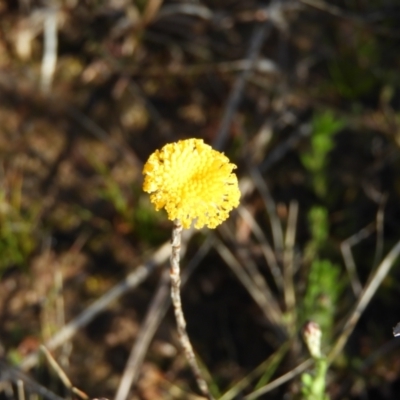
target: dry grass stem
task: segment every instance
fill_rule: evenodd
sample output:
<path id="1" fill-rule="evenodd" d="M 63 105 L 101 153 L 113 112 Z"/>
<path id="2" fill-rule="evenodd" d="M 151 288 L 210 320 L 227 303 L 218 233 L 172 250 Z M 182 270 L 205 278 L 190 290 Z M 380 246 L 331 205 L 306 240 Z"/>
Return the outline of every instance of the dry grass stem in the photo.
<path id="1" fill-rule="evenodd" d="M 328 356 L 329 363 L 330 362 L 334 361 L 345 345 L 349 337 L 365 309 L 376 292 L 383 280 L 387 275 L 394 262 L 400 253 L 400 240 L 392 249 L 380 264 L 375 272 L 363 290 L 354 308 L 346 322 L 344 327 L 339 337 L 335 343 Z"/>
<path id="2" fill-rule="evenodd" d="M 272 25 L 270 21 L 266 21 L 255 27 L 246 58 L 248 63 L 247 68 L 243 70 L 236 80 L 229 96 L 221 124 L 213 144 L 214 148 L 219 149 L 224 148 L 232 121 L 241 100 L 246 83 L 247 80 L 251 74 L 261 49 L 261 47 L 266 37 L 268 36 L 272 29 Z"/>
<path id="3" fill-rule="evenodd" d="M 41 88 L 44 93 L 49 92 L 51 87 L 56 66 L 57 60 L 57 50 L 58 42 L 57 35 L 58 15 L 57 10 L 49 8 L 45 14 L 44 19 L 44 27 L 43 31 L 44 35 L 44 50 L 41 69 Z"/>
<path id="4" fill-rule="evenodd" d="M 281 224 L 278 216 L 276 212 L 276 205 L 272 197 L 268 187 L 260 172 L 257 168 L 253 167 L 254 168 L 250 168 L 250 175 L 253 181 L 255 186 L 258 190 L 261 196 L 268 214 L 270 221 L 271 227 L 275 250 L 278 260 L 281 260 L 284 245 L 283 242 L 283 233 Z"/>
<path id="5" fill-rule="evenodd" d="M 362 286 L 358 276 L 355 262 L 352 253 L 351 248 L 348 242 L 345 241 L 340 244 L 341 251 L 347 271 L 348 275 L 354 295 L 357 297 L 359 296 L 362 290 Z"/>
<path id="6" fill-rule="evenodd" d="M 170 243 L 165 243 L 157 250 L 147 263 L 139 266 L 123 280 L 108 291 L 84 310 L 83 312 L 67 324 L 49 340 L 44 344 L 47 349 L 51 351 L 57 348 L 70 339 L 81 329 L 92 321 L 97 315 L 108 307 L 115 301 L 130 290 L 136 287 L 146 280 L 147 278 L 156 267 L 162 264 L 167 260 L 170 253 Z M 21 363 L 20 367 L 25 370 L 29 369 L 35 366 L 39 360 L 37 351 L 26 356 Z M 192 234 L 188 232 L 188 237 Z"/>
<path id="7" fill-rule="evenodd" d="M 263 394 L 267 393 L 287 382 L 299 375 L 308 369 L 313 363 L 313 359 L 308 359 L 303 362 L 293 369 L 285 374 L 264 386 L 249 394 L 243 397 L 244 400 L 252 400 L 256 399 Z"/>
<path id="8" fill-rule="evenodd" d="M 21 379 L 17 380 L 17 394 L 18 400 L 25 400 L 25 396 L 24 383 Z"/>
<path id="9" fill-rule="evenodd" d="M 285 239 L 285 247 L 283 260 L 284 272 L 284 297 L 286 306 L 286 310 L 291 317 L 291 328 L 295 329 L 295 321 L 296 317 L 295 312 L 296 300 L 294 284 L 294 250 L 296 235 L 296 227 L 298 215 L 298 205 L 297 201 L 291 201 L 289 208 L 289 211 L 287 229 Z"/>
<path id="10" fill-rule="evenodd" d="M 351 247 L 352 247 L 369 236 L 373 233 L 375 229 L 375 225 L 372 223 L 362 229 L 358 232 L 345 240 L 341 244 L 341 250 L 342 254 L 349 278 L 352 288 L 354 294 L 357 298 L 359 296 L 362 290 L 362 286 L 358 276 L 355 261 L 352 254 Z"/>
<path id="11" fill-rule="evenodd" d="M 274 298 L 274 296 L 269 285 L 264 277 L 260 272 L 258 267 L 254 260 L 252 255 L 246 246 L 241 245 L 234 251 L 243 266 L 247 271 L 249 276 L 254 282 L 257 286 L 260 291 L 264 293 L 269 299 Z M 229 229 L 227 225 L 223 225 L 219 227 L 219 231 L 227 242 L 235 242 L 234 234 L 233 236 L 231 229 Z"/>
<path id="12" fill-rule="evenodd" d="M 75 387 L 70 380 L 59 364 L 57 362 L 50 352 L 47 350 L 45 346 L 41 345 L 40 349 L 44 355 L 45 355 L 46 359 L 59 378 L 67 389 L 76 394 L 82 399 L 85 400 L 89 399 L 89 396 L 81 390 Z"/>
<path id="13" fill-rule="evenodd" d="M 238 211 L 240 215 L 246 222 L 257 239 L 259 241 L 263 255 L 274 279 L 277 288 L 282 288 L 282 273 L 275 256 L 275 254 L 265 235 L 257 222 L 253 217 L 249 211 L 243 206 L 239 206 Z"/>
<path id="14" fill-rule="evenodd" d="M 163 0 L 149 0 L 144 10 L 141 22 L 143 26 L 144 26 L 150 23 L 157 15 L 162 4 Z"/>
<path id="15" fill-rule="evenodd" d="M 384 225 L 385 207 L 387 200 L 387 195 L 381 195 L 379 206 L 376 218 L 376 229 L 377 233 L 376 244 L 376 249 L 375 253 L 373 266 L 376 267 L 380 261 L 382 257 L 384 244 Z"/>
<path id="16" fill-rule="evenodd" d="M 52 355 L 47 349 L 45 346 L 41 345 L 40 348 L 41 352 L 45 355 L 47 361 L 60 379 L 66 388 L 67 386 L 70 390 L 73 386 L 70 380 L 63 370 L 57 362 Z"/>
<path id="17" fill-rule="evenodd" d="M 284 141 L 270 152 L 265 159 L 258 168 L 260 173 L 263 174 L 270 168 L 284 157 L 290 151 L 298 146 L 302 139 L 311 135 L 312 131 L 312 127 L 310 123 L 303 123 L 289 136 L 287 140 Z"/>
<path id="18" fill-rule="evenodd" d="M 39 384 L 23 372 L 12 366 L 0 359 L 0 368 L 2 375 L 2 379 L 6 381 L 10 381 L 16 384 L 18 380 L 22 380 L 27 391 L 40 395 L 42 398 L 50 400 L 64 400 L 63 398 L 57 395 L 45 387 Z"/>
<path id="19" fill-rule="evenodd" d="M 164 5 L 159 11 L 157 15 L 157 19 L 166 18 L 173 15 L 179 14 L 183 14 L 192 16 L 196 16 L 205 20 L 211 20 L 213 16 L 213 11 L 203 5 L 194 3 L 192 4 L 189 3 L 185 4 L 184 3 L 180 4 L 172 4 Z"/>
<path id="20" fill-rule="evenodd" d="M 187 360 L 191 368 L 202 394 L 209 400 L 213 400 L 211 393 L 198 365 L 189 337 L 186 330 L 186 322 L 183 313 L 180 292 L 181 281 L 180 272 L 180 256 L 181 242 L 182 226 L 179 221 L 175 220 L 173 227 L 171 249 L 172 249 L 170 261 L 171 261 L 170 275 L 171 283 L 171 297 L 177 324 L 177 329 L 180 342 Z"/>
<path id="21" fill-rule="evenodd" d="M 216 237 L 214 237 L 213 245 L 221 257 L 232 270 L 243 285 L 247 290 L 261 310 L 277 336 L 279 340 L 284 341 L 286 337 L 286 333 L 281 324 L 282 322 L 282 315 L 274 297 L 268 297 L 266 292 L 261 291 L 246 271 L 246 270 L 238 261 L 231 251 Z"/>
<path id="22" fill-rule="evenodd" d="M 300 0 L 300 2 L 308 6 L 310 6 L 316 8 L 320 10 L 328 13 L 337 17 L 346 18 L 352 18 L 348 15 L 342 10 L 338 7 L 334 5 L 328 4 L 326 2 L 319 0 Z"/>
<path id="23" fill-rule="evenodd" d="M 141 325 L 140 329 L 124 370 L 115 398 L 115 400 L 124 400 L 128 397 L 131 386 L 137 379 L 140 371 L 140 367 L 142 364 L 153 336 L 170 305 L 168 298 L 170 292 L 169 287 L 170 278 L 168 270 L 165 270 L 162 275 L 155 295 L 150 305 L 144 321 Z"/>
<path id="24" fill-rule="evenodd" d="M 275 368 L 286 354 L 289 348 L 290 343 L 286 342 L 277 350 L 256 368 L 246 376 L 238 382 L 230 389 L 221 396 L 218 400 L 230 400 L 238 397 L 239 393 L 244 389 L 250 385 L 252 381 L 264 373 L 271 368 L 275 369 Z"/>

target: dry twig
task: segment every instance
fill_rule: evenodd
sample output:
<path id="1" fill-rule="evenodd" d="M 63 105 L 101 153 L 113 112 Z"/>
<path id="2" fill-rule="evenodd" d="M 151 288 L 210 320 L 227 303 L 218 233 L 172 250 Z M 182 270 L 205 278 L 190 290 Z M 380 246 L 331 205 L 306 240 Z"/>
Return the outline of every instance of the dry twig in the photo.
<path id="1" fill-rule="evenodd" d="M 359 296 L 362 290 L 362 286 L 357 274 L 356 265 L 352 254 L 351 247 L 352 247 L 372 234 L 375 228 L 373 223 L 365 227 L 355 234 L 345 240 L 341 244 L 341 250 L 342 254 L 354 295 L 357 297 Z"/>
<path id="2" fill-rule="evenodd" d="M 238 213 L 249 226 L 254 235 L 260 243 L 262 252 L 266 261 L 266 263 L 269 267 L 272 275 L 275 281 L 277 288 L 282 288 L 282 273 L 279 267 L 275 254 L 264 233 L 259 225 L 247 208 L 243 206 L 239 206 Z"/>
<path id="3" fill-rule="evenodd" d="M 2 381 L 11 381 L 16 383 L 19 380 L 23 382 L 26 389 L 41 396 L 45 399 L 52 400 L 64 400 L 63 398 L 57 395 L 45 387 L 39 384 L 27 375 L 21 371 L 14 367 L 10 366 L 6 361 L 0 360 L 0 376 Z"/>
<path id="4" fill-rule="evenodd" d="M 256 399 L 263 394 L 267 393 L 287 382 L 299 375 L 308 369 L 312 365 L 313 361 L 312 359 L 308 359 L 303 362 L 293 369 L 285 374 L 264 386 L 245 396 L 243 400 L 252 400 Z"/>
<path id="5" fill-rule="evenodd" d="M 390 269 L 400 253 L 400 240 L 397 243 L 382 261 L 376 270 L 366 286 L 363 290 L 359 298 L 346 322 L 344 327 L 339 337 L 335 343 L 328 356 L 328 360 L 331 362 L 335 359 L 342 350 L 362 314 L 376 292 L 383 280 L 387 275 Z"/>
<path id="6" fill-rule="evenodd" d="M 53 369 L 64 385 L 70 392 L 74 393 L 80 397 L 81 399 L 85 400 L 89 399 L 89 396 L 81 390 L 75 387 L 70 380 L 59 364 L 57 362 L 55 359 L 51 354 L 46 348 L 43 344 L 40 348 L 40 349 L 45 356 L 48 362 Z"/>
<path id="7" fill-rule="evenodd" d="M 255 302 L 260 308 L 269 324 L 270 324 L 275 333 L 277 338 L 282 341 L 286 339 L 286 334 L 281 324 L 282 320 L 281 312 L 274 297 L 263 291 L 254 283 L 252 278 L 243 266 L 236 258 L 230 250 L 218 238 L 214 236 L 213 245 L 220 255 L 221 257 L 232 270 L 251 296 Z"/>

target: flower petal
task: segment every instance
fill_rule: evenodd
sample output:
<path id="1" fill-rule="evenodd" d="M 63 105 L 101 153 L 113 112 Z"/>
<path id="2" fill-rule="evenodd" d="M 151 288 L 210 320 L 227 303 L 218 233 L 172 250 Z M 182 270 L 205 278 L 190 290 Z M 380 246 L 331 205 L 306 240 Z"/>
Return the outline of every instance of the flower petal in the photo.
<path id="1" fill-rule="evenodd" d="M 195 227 L 200 228 L 205 225 L 213 229 L 229 217 L 229 212 L 239 204 L 240 194 L 237 177 L 232 171 L 236 168 L 225 155 L 213 149 L 200 139 L 189 139 L 165 145 L 161 150 L 157 150 L 150 156 L 143 169 L 144 178 L 143 190 L 151 194 L 150 199 L 157 211 L 165 207 L 170 220 L 179 219 L 185 228 L 189 228 L 192 222 L 196 220 Z"/>

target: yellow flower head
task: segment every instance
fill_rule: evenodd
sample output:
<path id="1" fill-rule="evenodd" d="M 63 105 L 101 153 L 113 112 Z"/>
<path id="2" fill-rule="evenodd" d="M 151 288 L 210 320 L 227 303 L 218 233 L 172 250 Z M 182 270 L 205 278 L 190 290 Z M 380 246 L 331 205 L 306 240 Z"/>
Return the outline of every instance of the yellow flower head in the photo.
<path id="1" fill-rule="evenodd" d="M 232 171 L 236 166 L 223 154 L 213 149 L 200 139 L 189 139 L 165 145 L 161 150 L 157 150 L 150 156 L 143 169 L 144 178 L 143 190 L 151 194 L 150 199 L 157 211 L 164 207 L 170 220 L 179 219 L 184 228 L 189 228 L 193 220 L 197 220 L 194 227 L 201 228 L 205 225 L 210 228 L 214 228 L 228 218 L 229 212 L 239 204 L 240 194 L 237 177 Z"/>

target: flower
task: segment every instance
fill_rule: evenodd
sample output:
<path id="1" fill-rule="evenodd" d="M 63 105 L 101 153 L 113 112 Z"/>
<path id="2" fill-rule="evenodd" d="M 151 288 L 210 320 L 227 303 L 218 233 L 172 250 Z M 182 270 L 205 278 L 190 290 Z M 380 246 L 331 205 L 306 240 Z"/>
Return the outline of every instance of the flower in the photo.
<path id="1" fill-rule="evenodd" d="M 232 171 L 236 166 L 223 154 L 213 149 L 200 139 L 188 139 L 165 145 L 161 150 L 157 150 L 150 156 L 143 169 L 144 178 L 143 190 L 151 194 L 150 199 L 157 211 L 164 207 L 170 220 L 179 219 L 184 228 L 189 228 L 194 219 L 196 228 L 201 228 L 205 225 L 213 229 L 228 218 L 229 212 L 239 204 L 240 194 L 237 177 Z"/>

